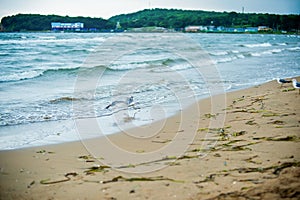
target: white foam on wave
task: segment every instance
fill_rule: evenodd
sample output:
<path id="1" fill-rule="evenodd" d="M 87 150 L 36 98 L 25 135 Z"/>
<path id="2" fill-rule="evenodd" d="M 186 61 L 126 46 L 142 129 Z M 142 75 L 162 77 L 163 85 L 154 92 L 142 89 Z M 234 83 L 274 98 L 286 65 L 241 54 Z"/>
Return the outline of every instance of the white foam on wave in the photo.
<path id="1" fill-rule="evenodd" d="M 268 47 L 273 46 L 269 43 L 259 43 L 257 44 L 248 44 L 242 45 L 249 48 L 251 48 L 264 47 Z"/>
<path id="2" fill-rule="evenodd" d="M 246 57 L 242 54 L 238 54 L 237 57 L 238 58 L 242 59 Z"/>
<path id="3" fill-rule="evenodd" d="M 287 46 L 287 43 L 278 43 L 279 46 Z"/>
<path id="4" fill-rule="evenodd" d="M 38 36 L 39 39 L 46 39 L 44 40 L 51 39 L 56 39 L 56 37 L 54 36 Z"/>
<path id="5" fill-rule="evenodd" d="M 114 64 L 107 67 L 109 69 L 118 71 L 129 70 L 144 68 L 147 68 L 145 67 L 150 66 L 146 63 L 128 63 L 130 64 L 123 63 L 123 64 L 121 63 L 119 64 Z"/>
<path id="6" fill-rule="evenodd" d="M 219 59 L 218 59 L 214 61 L 213 60 L 214 64 L 223 63 L 232 62 L 232 61 L 237 59 L 237 57 L 227 57 Z"/>
<path id="7" fill-rule="evenodd" d="M 54 36 L 42 36 L 35 39 L 32 39 L 22 38 L 22 40 L 0 40 L 0 44 L 6 44 L 4 45 L 11 44 L 34 44 L 39 43 L 37 44 L 46 43 L 53 43 L 57 44 L 64 43 L 75 43 L 94 42 L 102 42 L 106 40 L 106 38 L 104 37 L 86 38 L 67 38 L 61 39 L 57 38 Z"/>
<path id="8" fill-rule="evenodd" d="M 258 57 L 265 55 L 269 55 L 279 53 L 283 51 L 283 49 L 274 49 L 270 50 L 261 52 L 250 53 L 251 56 Z"/>
<path id="9" fill-rule="evenodd" d="M 293 48 L 289 48 L 286 50 L 293 51 L 299 51 L 300 49 L 300 47 L 291 47 Z"/>
<path id="10" fill-rule="evenodd" d="M 75 141 L 80 139 L 77 134 L 73 120 L 66 120 L 62 121 L 54 121 L 45 123 L 41 122 L 37 123 L 31 123 L 14 126 L 9 126 L 1 127 L 0 132 L 1 139 L 0 142 L 0 150 L 5 150 L 22 148 L 36 146 L 54 144 L 66 142 Z M 4 134 L 8 132 L 10 134 Z"/>
<path id="11" fill-rule="evenodd" d="M 188 69 L 192 67 L 189 63 L 180 63 L 182 64 L 177 64 L 170 67 L 168 67 L 172 70 L 177 71 L 184 70 Z"/>
<path id="12" fill-rule="evenodd" d="M 21 80 L 34 78 L 42 75 L 43 73 L 43 71 L 37 71 L 34 70 L 30 71 L 26 71 L 18 73 L 16 73 L 8 75 L 0 75 L 0 81 L 3 82 L 12 81 L 16 81 Z"/>
<path id="13" fill-rule="evenodd" d="M 78 66 L 70 67 L 65 66 L 63 67 L 55 67 L 43 69 L 34 69 L 26 71 L 16 72 L 15 72 L 11 74 L 0 74 L 0 82 L 19 81 L 23 80 L 36 78 L 41 76 L 45 74 L 47 72 L 52 72 L 68 70 L 75 70 L 79 68 Z M 57 63 L 56 66 L 60 63 Z"/>
<path id="14" fill-rule="evenodd" d="M 272 53 L 278 53 L 282 52 L 282 49 L 274 49 L 269 51 Z"/>
<path id="15" fill-rule="evenodd" d="M 226 51 L 216 51 L 214 52 L 209 52 L 209 54 L 216 56 L 228 55 L 228 52 Z"/>
<path id="16" fill-rule="evenodd" d="M 152 72 L 164 72 L 179 71 L 185 70 L 189 69 L 193 67 L 192 65 L 186 62 L 187 63 L 183 62 L 182 63 L 178 63 L 168 66 L 159 67 L 151 69 Z"/>
<path id="17" fill-rule="evenodd" d="M 250 53 L 251 56 L 255 57 L 259 57 L 263 55 L 264 53 L 265 52 L 261 53 Z"/>

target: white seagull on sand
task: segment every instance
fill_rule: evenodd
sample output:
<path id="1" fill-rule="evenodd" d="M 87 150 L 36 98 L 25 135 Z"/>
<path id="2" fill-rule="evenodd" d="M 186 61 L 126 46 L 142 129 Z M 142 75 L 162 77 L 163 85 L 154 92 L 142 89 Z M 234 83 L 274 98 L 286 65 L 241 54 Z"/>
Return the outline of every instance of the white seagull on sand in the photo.
<path id="1" fill-rule="evenodd" d="M 296 79 L 292 79 L 293 85 L 294 88 L 299 90 L 299 95 L 300 93 L 300 83 L 299 81 L 298 83 Z"/>
<path id="2" fill-rule="evenodd" d="M 293 82 L 288 80 L 277 78 L 277 82 L 282 85 L 281 86 L 282 88 L 283 84 L 288 83 L 289 83 Z"/>

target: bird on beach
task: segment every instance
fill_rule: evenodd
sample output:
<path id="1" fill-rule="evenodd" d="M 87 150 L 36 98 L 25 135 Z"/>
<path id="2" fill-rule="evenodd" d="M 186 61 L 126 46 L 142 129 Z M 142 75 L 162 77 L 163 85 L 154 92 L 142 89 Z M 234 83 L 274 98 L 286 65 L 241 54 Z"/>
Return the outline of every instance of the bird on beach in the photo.
<path id="1" fill-rule="evenodd" d="M 282 88 L 283 84 L 287 83 L 291 83 L 293 81 L 291 81 L 284 79 L 277 78 L 277 82 L 282 85 L 281 86 Z"/>
<path id="2" fill-rule="evenodd" d="M 109 105 L 105 107 L 105 109 L 109 109 L 109 108 L 118 104 L 124 104 L 128 106 L 129 108 L 129 106 L 133 106 L 134 104 L 133 100 L 133 96 L 131 96 L 125 101 L 115 101 L 110 104 Z"/>
<path id="3" fill-rule="evenodd" d="M 296 82 L 298 81 L 296 79 L 292 79 L 293 86 L 294 88 L 299 90 L 299 95 L 300 93 L 300 82 Z"/>

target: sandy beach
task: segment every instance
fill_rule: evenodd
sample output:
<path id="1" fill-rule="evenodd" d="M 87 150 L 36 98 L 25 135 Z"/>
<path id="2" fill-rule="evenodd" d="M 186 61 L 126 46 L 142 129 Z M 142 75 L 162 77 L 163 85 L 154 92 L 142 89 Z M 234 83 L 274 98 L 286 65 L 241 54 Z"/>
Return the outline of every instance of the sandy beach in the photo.
<path id="1" fill-rule="evenodd" d="M 160 121 L 146 127 L 137 128 L 130 131 L 140 136 L 134 138 L 121 132 L 108 137 L 109 141 L 123 150 L 133 154 L 146 156 L 152 152 L 162 149 L 172 143 L 175 136 L 179 137 L 181 142 L 188 141 L 193 137 L 186 150 L 180 154 L 161 155 L 141 164 L 132 160 L 126 162 L 126 156 L 117 167 L 100 154 L 92 156 L 90 151 L 94 146 L 96 150 L 107 151 L 105 139 L 101 138 L 83 142 L 75 142 L 7 151 L 0 151 L 0 199 L 6 200 L 11 199 L 121 199 L 289 199 L 300 199 L 300 113 L 300 93 L 293 88 L 291 84 L 286 84 L 281 87 L 275 80 L 249 89 L 226 93 L 226 109 L 221 113 L 211 113 L 211 98 L 205 99 L 182 111 L 184 118 L 179 114 L 167 119 L 162 127 L 157 131 L 161 126 Z M 211 120 L 218 120 L 220 116 L 225 117 L 221 127 L 210 126 Z M 200 115 L 195 114 L 194 110 L 200 110 Z M 147 173 L 139 173 L 147 169 Z M 182 119 L 185 123 L 181 124 Z"/>

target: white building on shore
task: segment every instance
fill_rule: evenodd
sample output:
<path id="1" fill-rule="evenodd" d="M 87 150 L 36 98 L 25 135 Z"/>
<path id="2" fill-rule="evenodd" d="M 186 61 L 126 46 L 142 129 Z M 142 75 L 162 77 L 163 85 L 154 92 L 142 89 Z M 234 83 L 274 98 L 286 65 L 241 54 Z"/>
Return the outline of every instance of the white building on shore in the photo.
<path id="1" fill-rule="evenodd" d="M 73 23 L 66 23 L 56 22 L 52 22 L 51 25 L 51 29 L 54 31 L 63 31 L 67 30 L 72 31 L 79 31 L 83 29 L 84 27 L 84 23 L 79 22 Z"/>

